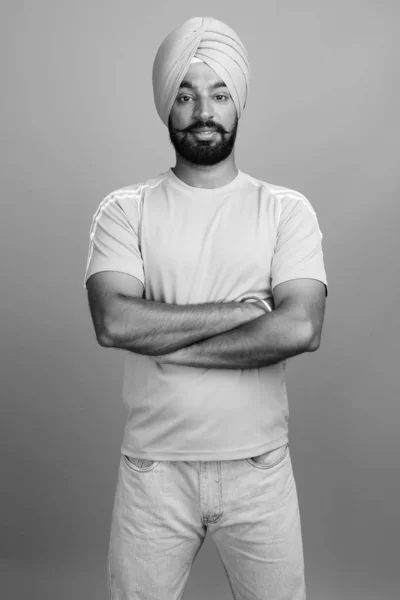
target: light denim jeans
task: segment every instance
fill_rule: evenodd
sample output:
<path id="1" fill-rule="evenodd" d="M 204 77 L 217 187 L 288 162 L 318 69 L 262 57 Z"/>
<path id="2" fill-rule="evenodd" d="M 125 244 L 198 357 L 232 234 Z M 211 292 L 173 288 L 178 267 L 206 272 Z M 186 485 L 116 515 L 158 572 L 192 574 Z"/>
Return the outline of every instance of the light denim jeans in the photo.
<path id="1" fill-rule="evenodd" d="M 107 574 L 110 600 L 178 600 L 182 598 L 191 567 L 204 541 L 207 531 L 211 534 L 218 551 L 235 600 L 306 600 L 302 536 L 296 484 L 288 444 L 257 457 L 222 461 L 150 461 L 121 455 L 111 523 L 110 540 L 107 563 Z"/>

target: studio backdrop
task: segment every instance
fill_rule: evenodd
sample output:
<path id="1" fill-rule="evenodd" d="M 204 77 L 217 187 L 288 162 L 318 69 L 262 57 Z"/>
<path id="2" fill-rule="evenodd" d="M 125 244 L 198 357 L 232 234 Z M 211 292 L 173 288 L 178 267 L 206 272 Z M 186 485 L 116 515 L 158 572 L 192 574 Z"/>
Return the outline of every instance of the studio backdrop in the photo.
<path id="1" fill-rule="evenodd" d="M 175 165 L 167 130 L 155 112 L 150 71 L 159 44 L 171 30 L 191 16 L 212 16 L 229 24 L 244 41 L 251 61 L 251 81 L 248 102 L 239 125 L 235 155 L 238 168 L 261 180 L 300 191 L 313 203 L 323 235 L 323 246 L 329 289 L 321 348 L 316 352 L 288 360 L 289 437 L 302 521 L 307 590 L 310 600 L 391 599 L 398 598 L 399 482 L 399 201 L 399 3 L 387 0 L 295 0 L 172 2 L 121 0 L 22 1 L 2 3 L 2 98 L 0 284 L 2 415 L 1 535 L 1 564 L 9 599 L 106 599 L 106 559 L 119 456 L 126 413 L 122 401 L 123 351 L 98 346 L 83 285 L 92 218 L 102 199 L 113 190 L 142 181 Z M 185 593 L 186 599 L 231 598 L 229 586 L 212 541 L 207 538 L 193 567 Z"/>

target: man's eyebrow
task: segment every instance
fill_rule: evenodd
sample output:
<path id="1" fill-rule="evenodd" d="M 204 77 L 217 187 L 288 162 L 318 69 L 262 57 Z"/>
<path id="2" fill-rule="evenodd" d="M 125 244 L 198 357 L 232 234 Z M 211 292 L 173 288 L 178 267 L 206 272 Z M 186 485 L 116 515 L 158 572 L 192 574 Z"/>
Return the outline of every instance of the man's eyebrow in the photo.
<path id="1" fill-rule="evenodd" d="M 199 87 L 186 80 L 183 80 L 180 85 L 179 88 L 199 89 L 197 88 Z M 209 89 L 215 89 L 221 87 L 227 87 L 225 83 L 221 80 L 218 81 L 213 83 L 209 85 Z"/>

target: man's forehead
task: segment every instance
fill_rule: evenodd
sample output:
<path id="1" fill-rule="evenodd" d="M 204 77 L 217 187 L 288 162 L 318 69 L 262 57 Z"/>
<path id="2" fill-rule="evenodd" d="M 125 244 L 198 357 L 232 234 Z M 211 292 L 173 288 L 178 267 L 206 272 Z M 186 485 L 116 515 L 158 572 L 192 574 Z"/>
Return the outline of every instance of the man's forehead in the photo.
<path id="1" fill-rule="evenodd" d="M 198 88 L 200 85 L 203 86 L 213 88 L 223 86 L 227 87 L 226 84 L 216 72 L 204 62 L 197 62 L 189 65 L 180 85 L 180 87 Z"/>
<path id="2" fill-rule="evenodd" d="M 205 82 L 201 79 L 196 78 L 190 79 L 185 76 L 180 85 L 179 88 L 197 89 L 201 87 L 203 83 L 207 89 L 214 89 L 222 87 L 227 87 L 224 81 L 218 77 L 214 80 L 208 81 Z"/>

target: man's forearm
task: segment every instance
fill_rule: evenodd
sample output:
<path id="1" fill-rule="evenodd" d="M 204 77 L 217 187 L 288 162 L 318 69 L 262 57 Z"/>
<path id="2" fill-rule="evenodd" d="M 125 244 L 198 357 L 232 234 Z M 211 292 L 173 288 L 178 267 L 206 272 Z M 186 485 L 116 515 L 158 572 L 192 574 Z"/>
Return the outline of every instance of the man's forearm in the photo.
<path id="1" fill-rule="evenodd" d="M 309 324 L 285 311 L 279 309 L 273 312 L 268 313 L 231 331 L 224 333 L 169 354 L 160 357 L 159 362 L 163 364 L 175 364 L 203 368 L 236 369 L 244 369 L 259 368 L 271 365 L 304 352 L 310 352 L 317 349 L 312 336 Z"/>
<path id="2" fill-rule="evenodd" d="M 234 329 L 259 317 L 265 311 L 256 303 L 227 302 L 181 305 L 158 302 L 119 295 L 111 307 L 109 317 L 109 323 L 103 345 L 111 347 L 129 350 L 138 354 L 159 355 L 170 353 L 192 344 Z"/>

